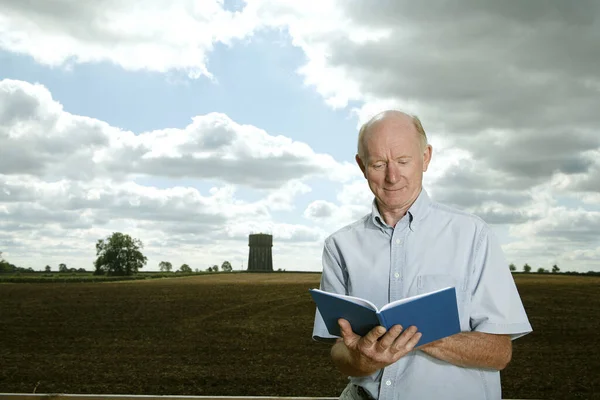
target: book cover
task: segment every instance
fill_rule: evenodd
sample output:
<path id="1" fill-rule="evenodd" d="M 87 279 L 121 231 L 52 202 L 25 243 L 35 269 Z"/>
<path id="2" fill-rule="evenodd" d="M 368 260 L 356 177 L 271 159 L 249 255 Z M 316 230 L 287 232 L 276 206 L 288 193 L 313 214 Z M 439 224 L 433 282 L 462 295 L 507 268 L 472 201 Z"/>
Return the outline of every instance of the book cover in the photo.
<path id="1" fill-rule="evenodd" d="M 316 304 L 330 334 L 339 337 L 341 334 L 337 320 L 343 318 L 347 320 L 356 334 L 363 336 L 376 326 L 381 325 L 388 329 L 399 323 L 405 329 L 414 325 L 422 335 L 416 346 L 420 346 L 428 343 L 460 332 L 460 324 L 456 296 L 456 291 L 454 287 L 448 287 L 439 290 L 398 300 L 385 305 L 380 310 L 372 303 L 367 300 L 355 297 L 326 292 L 319 289 L 309 289 L 311 296 Z"/>

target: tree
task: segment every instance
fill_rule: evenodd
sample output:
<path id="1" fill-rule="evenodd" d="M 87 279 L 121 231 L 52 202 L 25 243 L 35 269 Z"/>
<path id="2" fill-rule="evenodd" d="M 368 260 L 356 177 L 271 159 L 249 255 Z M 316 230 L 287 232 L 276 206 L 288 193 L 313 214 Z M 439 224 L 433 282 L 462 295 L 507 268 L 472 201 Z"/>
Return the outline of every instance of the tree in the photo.
<path id="1" fill-rule="evenodd" d="M 66 264 L 62 263 L 60 264 L 59 265 L 59 269 L 58 267 L 59 272 L 68 272 L 68 268 L 67 268 Z"/>
<path id="2" fill-rule="evenodd" d="M 96 244 L 97 260 L 93 263 L 96 269 L 95 274 L 122 275 L 131 275 L 135 273 L 147 263 L 147 258 L 142 254 L 143 244 L 139 239 L 135 239 L 126 234 L 116 232 L 104 239 L 100 239 Z"/>
<path id="3" fill-rule="evenodd" d="M 525 273 L 529 273 L 531 270 L 531 265 L 530 267 L 527 263 L 523 266 L 523 270 Z"/>
<path id="4" fill-rule="evenodd" d="M 510 271 L 512 272 L 516 271 L 516 267 L 515 265 L 511 263 L 509 266 Z"/>
<path id="5" fill-rule="evenodd" d="M 218 272 L 219 270 L 219 266 L 217 265 L 213 265 L 212 270 L 214 272 Z"/>
<path id="6" fill-rule="evenodd" d="M 228 261 L 224 261 L 221 267 L 222 271 L 226 272 L 230 272 L 232 271 L 232 267 L 230 262 Z"/>
<path id="7" fill-rule="evenodd" d="M 3 258 L 2 253 L 1 251 L 0 254 L 0 273 L 12 273 L 17 271 L 17 267 L 9 262 Z"/>
<path id="8" fill-rule="evenodd" d="M 183 273 L 191 273 L 192 271 L 191 267 L 188 266 L 190 265 L 184 264 L 180 267 L 179 271 Z"/>
<path id="9" fill-rule="evenodd" d="M 161 272 L 171 272 L 172 268 L 172 264 L 170 262 L 166 261 L 162 261 L 159 263 L 159 267 Z"/>
<path id="10" fill-rule="evenodd" d="M 553 265 L 552 269 L 552 273 L 557 273 L 561 270 L 559 268 L 556 264 L 554 265 Z"/>
<path id="11" fill-rule="evenodd" d="M 48 265 L 46 265 L 45 270 L 45 272 L 51 272 L 51 267 Z"/>
<path id="12" fill-rule="evenodd" d="M 549 271 L 543 268 L 538 268 L 537 273 L 546 273 Z"/>

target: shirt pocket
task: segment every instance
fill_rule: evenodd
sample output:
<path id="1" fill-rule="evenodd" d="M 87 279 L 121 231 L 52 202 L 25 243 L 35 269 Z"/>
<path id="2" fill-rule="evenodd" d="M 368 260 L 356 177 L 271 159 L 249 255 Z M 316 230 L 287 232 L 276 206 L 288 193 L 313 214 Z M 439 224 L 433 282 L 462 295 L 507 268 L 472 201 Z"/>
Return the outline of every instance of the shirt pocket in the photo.
<path id="1" fill-rule="evenodd" d="M 455 287 L 457 300 L 457 304 L 459 315 L 461 330 L 469 330 L 469 314 L 468 309 L 469 305 L 468 286 L 465 280 L 461 280 L 455 276 L 447 274 L 422 274 L 417 277 L 417 293 L 422 294 L 434 291 L 448 287 Z"/>

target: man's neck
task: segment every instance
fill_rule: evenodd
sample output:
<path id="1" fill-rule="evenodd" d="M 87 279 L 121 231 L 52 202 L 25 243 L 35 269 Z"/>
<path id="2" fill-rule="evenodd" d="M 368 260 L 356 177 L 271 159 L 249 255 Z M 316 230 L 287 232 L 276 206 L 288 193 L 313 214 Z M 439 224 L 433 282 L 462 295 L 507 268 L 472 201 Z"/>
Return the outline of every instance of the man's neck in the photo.
<path id="1" fill-rule="evenodd" d="M 405 205 L 400 208 L 392 209 L 387 209 L 383 207 L 377 201 L 377 207 L 381 216 L 385 222 L 387 224 L 392 227 L 395 227 L 398 222 L 404 217 L 410 208 L 414 203 L 418 197 L 421 192 L 421 188 L 418 189 L 412 199 Z"/>
<path id="2" fill-rule="evenodd" d="M 391 210 L 379 209 L 381 215 L 386 224 L 393 227 L 406 215 L 407 211 L 410 208 L 410 204 L 408 207 L 401 209 Z"/>

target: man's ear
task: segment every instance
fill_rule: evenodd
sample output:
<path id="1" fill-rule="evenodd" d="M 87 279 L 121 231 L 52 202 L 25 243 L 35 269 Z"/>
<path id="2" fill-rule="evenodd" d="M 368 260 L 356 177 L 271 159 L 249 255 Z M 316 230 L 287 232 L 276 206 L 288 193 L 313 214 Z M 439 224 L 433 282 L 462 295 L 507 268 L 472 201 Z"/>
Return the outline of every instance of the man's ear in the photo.
<path id="1" fill-rule="evenodd" d="M 423 172 L 426 172 L 428 168 L 428 166 L 431 160 L 432 156 L 432 145 L 428 144 L 425 149 L 424 153 L 423 154 Z"/>
<path id="2" fill-rule="evenodd" d="M 359 167 L 363 173 L 363 174 L 366 179 L 366 169 L 365 165 L 357 153 L 355 156 L 355 159 Z"/>

